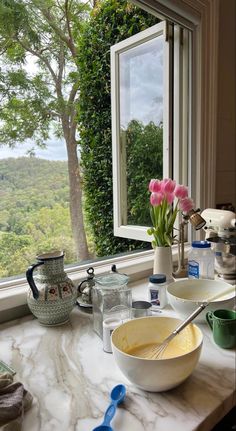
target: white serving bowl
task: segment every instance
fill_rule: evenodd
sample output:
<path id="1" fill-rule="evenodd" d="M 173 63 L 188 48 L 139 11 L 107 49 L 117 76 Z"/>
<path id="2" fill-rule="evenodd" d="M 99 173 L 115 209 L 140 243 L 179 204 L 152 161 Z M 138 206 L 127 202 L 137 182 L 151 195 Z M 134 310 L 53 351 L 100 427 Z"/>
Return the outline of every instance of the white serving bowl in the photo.
<path id="1" fill-rule="evenodd" d="M 194 322 L 205 322 L 205 316 L 207 311 L 225 308 L 233 308 L 235 304 L 235 288 L 224 281 L 217 280 L 197 279 L 187 279 L 175 281 L 167 286 L 167 294 L 168 302 L 181 318 L 185 318 L 191 314 L 201 303 L 209 299 L 222 292 L 232 289 L 229 293 L 210 302 L 206 309 L 201 312 L 194 320 Z"/>
<path id="2" fill-rule="evenodd" d="M 190 324 L 171 341 L 173 348 L 179 347 L 183 348 L 184 353 L 179 356 L 175 356 L 167 359 L 146 359 L 128 354 L 126 351 L 133 347 L 148 343 L 160 343 L 180 324 L 181 320 L 175 318 L 151 316 L 153 317 L 144 317 L 128 321 L 118 327 L 113 331 L 111 339 L 114 358 L 118 366 L 127 379 L 139 388 L 153 392 L 160 392 L 168 390 L 175 387 L 181 383 L 192 373 L 198 362 L 201 350 L 203 337 L 200 329 L 195 324 Z"/>

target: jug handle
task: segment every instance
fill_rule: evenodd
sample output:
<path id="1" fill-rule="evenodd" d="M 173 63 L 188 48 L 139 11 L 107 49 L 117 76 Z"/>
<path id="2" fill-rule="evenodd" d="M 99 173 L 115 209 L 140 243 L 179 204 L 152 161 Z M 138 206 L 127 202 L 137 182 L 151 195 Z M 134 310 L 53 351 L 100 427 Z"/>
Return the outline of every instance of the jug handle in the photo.
<path id="1" fill-rule="evenodd" d="M 27 269 L 26 273 L 26 277 L 33 294 L 34 299 L 36 299 L 37 300 L 39 296 L 39 292 L 34 281 L 33 276 L 33 272 L 35 268 L 39 266 L 44 264 L 44 262 L 39 262 L 37 263 L 32 265 Z"/>

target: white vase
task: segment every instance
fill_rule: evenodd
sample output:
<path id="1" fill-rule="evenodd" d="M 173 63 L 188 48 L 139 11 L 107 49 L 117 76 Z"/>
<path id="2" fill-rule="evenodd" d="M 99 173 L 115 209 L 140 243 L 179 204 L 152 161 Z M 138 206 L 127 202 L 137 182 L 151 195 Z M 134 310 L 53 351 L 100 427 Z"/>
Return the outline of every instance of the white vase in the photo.
<path id="1" fill-rule="evenodd" d="M 155 247 L 154 252 L 154 262 L 153 273 L 156 274 L 165 274 L 166 276 L 167 281 L 170 282 L 174 281 L 173 274 L 172 250 L 170 246 L 164 247 L 165 246 L 161 247 Z"/>

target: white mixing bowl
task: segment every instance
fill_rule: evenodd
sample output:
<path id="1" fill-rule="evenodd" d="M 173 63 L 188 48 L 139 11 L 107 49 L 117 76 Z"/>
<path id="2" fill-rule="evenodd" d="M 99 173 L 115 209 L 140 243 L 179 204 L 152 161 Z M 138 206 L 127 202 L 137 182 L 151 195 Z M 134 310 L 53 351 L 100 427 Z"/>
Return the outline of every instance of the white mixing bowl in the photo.
<path id="1" fill-rule="evenodd" d="M 183 352 L 180 356 L 176 356 L 166 359 L 149 359 L 137 357 L 126 352 L 131 348 L 149 343 L 161 343 L 182 321 L 175 318 L 150 316 L 131 320 L 121 325 L 113 331 L 111 339 L 114 358 L 118 366 L 127 379 L 139 388 L 153 392 L 159 392 L 168 390 L 175 387 L 181 383 L 192 373 L 198 362 L 201 350 L 203 337 L 200 329 L 195 324 L 190 324 L 171 341 L 173 349 L 177 349 L 181 348 Z"/>
<path id="2" fill-rule="evenodd" d="M 175 281 L 167 286 L 167 295 L 169 303 L 181 318 L 185 318 L 191 314 L 201 303 L 229 289 L 233 289 L 229 293 L 210 302 L 206 309 L 201 312 L 194 320 L 194 322 L 205 322 L 205 316 L 207 311 L 225 308 L 233 308 L 235 304 L 235 287 L 232 286 L 224 281 L 217 280 L 197 279 L 187 279 Z"/>

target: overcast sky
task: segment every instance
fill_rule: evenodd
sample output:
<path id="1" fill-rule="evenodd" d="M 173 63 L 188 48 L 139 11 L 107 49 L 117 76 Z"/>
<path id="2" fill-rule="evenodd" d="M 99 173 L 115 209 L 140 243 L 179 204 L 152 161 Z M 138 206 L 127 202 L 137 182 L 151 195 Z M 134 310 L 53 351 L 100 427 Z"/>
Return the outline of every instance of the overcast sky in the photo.
<path id="1" fill-rule="evenodd" d="M 123 52 L 120 56 L 120 99 L 121 103 L 120 114 L 122 128 L 126 128 L 129 122 L 133 119 L 141 121 L 145 126 L 151 121 L 158 125 L 163 121 L 163 36 L 159 37 L 142 44 Z"/>
<path id="2" fill-rule="evenodd" d="M 25 143 L 17 145 L 14 149 L 11 149 L 6 146 L 0 146 L 0 159 L 12 157 L 16 158 L 18 157 L 27 156 L 27 151 L 34 147 L 35 151 L 35 156 L 41 158 L 49 160 L 67 160 L 67 155 L 65 146 L 64 141 L 55 139 L 47 140 L 47 149 L 42 149 L 38 148 L 31 143 Z"/>

